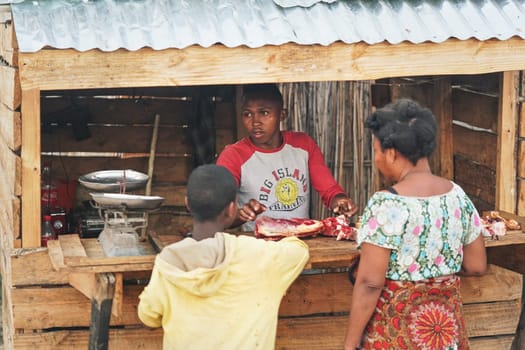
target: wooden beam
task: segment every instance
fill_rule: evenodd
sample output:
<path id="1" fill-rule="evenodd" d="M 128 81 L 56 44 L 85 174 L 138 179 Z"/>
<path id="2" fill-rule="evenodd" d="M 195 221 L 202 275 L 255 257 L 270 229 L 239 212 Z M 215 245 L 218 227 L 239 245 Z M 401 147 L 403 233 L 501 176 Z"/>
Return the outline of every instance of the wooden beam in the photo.
<path id="1" fill-rule="evenodd" d="M 439 138 L 437 147 L 438 148 L 440 175 L 452 181 L 454 177 L 453 136 L 453 130 L 452 101 L 452 91 L 449 77 L 444 77 L 441 79 L 437 79 L 435 83 L 434 94 L 434 102 L 433 110 L 438 120 Z"/>
<path id="2" fill-rule="evenodd" d="M 109 328 L 114 290 L 115 290 L 115 277 L 112 273 L 95 274 L 96 282 L 96 287 L 95 294 L 92 300 L 90 328 L 90 334 L 88 348 L 90 350 L 107 350 L 109 345 Z"/>
<path id="3" fill-rule="evenodd" d="M 525 76 L 522 71 L 522 73 L 520 76 L 520 89 L 521 93 L 520 100 L 520 105 L 518 111 L 518 124 L 519 122 L 518 128 L 519 132 L 518 137 L 518 156 L 517 160 L 518 178 L 517 190 L 518 192 L 517 208 L 516 213 L 521 216 L 525 216 L 525 146 Z M 525 342 L 525 338 L 523 341 Z"/>
<path id="4" fill-rule="evenodd" d="M 328 46 L 288 44 L 255 48 L 240 47 L 230 48 L 220 45 L 207 48 L 196 46 L 180 49 L 154 50 L 148 47 L 133 52 L 122 49 L 110 52 L 95 50 L 81 52 L 71 49 L 44 49 L 34 53 L 19 53 L 19 65 L 22 90 L 37 88 L 41 90 L 76 89 L 148 86 L 164 86 L 226 84 L 239 84 L 259 82 L 273 82 L 367 80 L 398 76 L 462 74 L 479 74 L 493 72 L 525 69 L 525 39 L 511 38 L 507 40 L 492 39 L 484 41 L 451 39 L 444 42 L 414 44 L 406 42 L 395 45 L 384 43 L 370 45 L 363 43 L 347 44 L 339 42 Z"/>
<path id="5" fill-rule="evenodd" d="M 41 145 L 40 140 L 41 136 L 40 131 L 40 90 L 36 89 L 22 91 L 22 141 L 21 153 L 22 163 L 22 216 L 21 220 L 22 224 L 22 244 L 24 248 L 32 248 L 40 246 L 41 215 L 40 194 L 40 157 Z"/>
<path id="6" fill-rule="evenodd" d="M 516 190 L 517 184 L 516 153 L 517 155 L 516 137 L 518 133 L 517 126 L 517 115 L 519 96 L 519 71 L 509 71 L 502 74 L 500 86 L 500 100 L 498 120 L 498 131 L 496 175 L 496 209 L 506 211 L 512 213 L 516 212 L 517 195 Z"/>

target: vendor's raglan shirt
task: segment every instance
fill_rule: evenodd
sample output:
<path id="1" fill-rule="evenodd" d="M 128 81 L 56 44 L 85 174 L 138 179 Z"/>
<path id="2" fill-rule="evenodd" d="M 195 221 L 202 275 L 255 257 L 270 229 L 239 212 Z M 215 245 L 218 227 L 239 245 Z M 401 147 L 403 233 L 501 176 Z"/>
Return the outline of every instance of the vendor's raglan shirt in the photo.
<path id="1" fill-rule="evenodd" d="M 276 218 L 309 218 L 310 183 L 320 195 L 324 204 L 328 207 L 332 198 L 338 194 L 344 194 L 344 190 L 334 179 L 330 169 L 326 166 L 323 155 L 317 145 L 310 136 L 301 132 L 283 131 L 283 144 L 278 148 L 269 150 L 256 147 L 249 138 L 245 138 L 231 145 L 227 146 L 219 156 L 216 163 L 225 167 L 233 174 L 238 185 L 238 202 L 240 207 L 251 199 L 255 199 L 267 207 L 267 211 L 263 214 Z M 255 222 L 249 222 L 243 225 L 243 231 L 253 231 Z"/>
<path id="2" fill-rule="evenodd" d="M 279 307 L 283 296 L 290 285 L 302 271 L 309 257 L 307 244 L 295 237 L 288 237 L 278 242 L 260 240 L 250 236 L 236 236 L 225 233 L 217 233 L 214 237 L 198 241 L 188 238 L 165 247 L 156 258 L 150 281 L 139 297 L 138 314 L 143 323 L 151 327 L 163 327 L 164 333 L 163 350 L 179 349 L 212 350 L 249 349 L 274 350 Z"/>

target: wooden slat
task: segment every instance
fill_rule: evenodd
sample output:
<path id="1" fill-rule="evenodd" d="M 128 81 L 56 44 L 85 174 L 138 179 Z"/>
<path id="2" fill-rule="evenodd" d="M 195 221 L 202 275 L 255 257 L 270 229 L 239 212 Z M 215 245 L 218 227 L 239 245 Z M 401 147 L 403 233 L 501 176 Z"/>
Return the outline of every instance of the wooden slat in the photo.
<path id="1" fill-rule="evenodd" d="M 525 160 L 524 162 L 525 156 L 525 141 L 519 139 L 518 144 L 518 161 L 517 172 L 517 176 L 521 178 L 525 178 Z"/>
<path id="2" fill-rule="evenodd" d="M 452 120 L 453 122 L 452 107 L 452 92 L 450 78 L 444 77 L 435 81 L 434 95 L 434 103 L 433 110 L 438 120 L 438 126 L 439 130 L 438 134 L 439 138 L 438 145 L 439 165 L 439 174 L 447 179 L 452 180 L 454 176 L 453 145 Z"/>
<path id="3" fill-rule="evenodd" d="M 453 130 L 454 146 L 454 154 L 459 155 L 471 160 L 491 169 L 496 169 L 497 165 L 497 151 L 496 147 L 487 147 L 487 145 L 495 145 L 499 136 L 496 135 L 472 130 L 457 125 L 453 125 L 452 130 Z M 482 148 L 483 152 L 479 152 Z"/>
<path id="4" fill-rule="evenodd" d="M 15 151 L 19 149 L 21 144 L 21 124 L 20 113 L 12 110 L 8 108 L 4 103 L 0 103 L 0 139 L 7 144 L 10 149 Z"/>
<path id="5" fill-rule="evenodd" d="M 67 235 L 60 235 L 58 239 L 63 253 L 64 258 L 75 257 L 86 257 L 88 256 L 84 247 L 78 235 L 74 234 L 69 234 Z"/>
<path id="6" fill-rule="evenodd" d="M 516 209 L 517 214 L 521 216 L 525 216 L 525 180 L 521 179 L 517 180 L 518 199 L 517 210 Z"/>
<path id="7" fill-rule="evenodd" d="M 90 319 L 91 301 L 79 291 L 72 287 L 68 286 L 45 288 L 40 287 L 34 288 L 17 288 L 11 290 L 14 318 L 14 325 L 15 329 L 45 329 L 55 327 L 89 327 Z M 138 319 L 137 310 L 138 297 L 144 288 L 144 286 L 138 285 L 125 285 L 122 293 L 123 297 L 120 315 L 111 317 L 111 325 L 140 325 L 141 321 Z"/>
<path id="8" fill-rule="evenodd" d="M 497 240 L 486 238 L 485 241 L 486 248 L 500 246 L 521 245 L 525 244 L 525 233 L 522 231 L 507 231 L 506 235 L 501 239 Z"/>
<path id="9" fill-rule="evenodd" d="M 10 196 L 20 194 L 21 189 L 20 174 L 20 170 L 18 167 L 20 163 L 20 157 L 13 152 L 8 146 L 8 145 L 0 140 L 0 171 L 4 179 L 3 185 L 6 186 L 5 191 L 9 193 Z"/>
<path id="10" fill-rule="evenodd" d="M 65 235 L 60 235 L 58 240 L 62 251 L 64 269 L 69 272 L 80 273 L 101 273 L 112 272 L 135 271 L 151 271 L 155 257 L 155 251 L 151 245 L 147 242 L 140 243 L 145 255 L 135 256 L 126 256 L 106 257 L 97 239 L 87 239 L 81 240 L 77 234 L 67 234 Z M 56 247 L 53 243 L 49 251 L 51 259 L 55 258 L 59 259 L 53 265 L 60 266 L 61 264 L 59 254 L 55 252 Z"/>
<path id="11" fill-rule="evenodd" d="M 463 301 L 466 304 L 512 300 L 521 300 L 522 288 L 522 275 L 504 268 L 490 264 L 485 275 L 481 277 L 461 277 L 461 293 Z"/>
<path id="12" fill-rule="evenodd" d="M 75 140 L 71 127 L 55 127 L 50 130 L 50 134 L 42 133 L 42 152 L 56 152 L 60 151 L 75 152 L 113 152 L 146 153 L 146 158 L 149 154 L 149 151 L 152 127 L 148 126 L 141 127 L 127 126 L 110 127 L 100 126 L 89 126 L 91 136 L 85 140 L 79 141 Z M 186 129 L 172 128 L 159 128 L 157 149 L 160 158 L 164 154 L 172 154 L 174 158 L 177 155 L 183 156 L 192 153 L 191 141 L 188 136 L 188 132 Z"/>
<path id="13" fill-rule="evenodd" d="M 87 348 L 89 334 L 88 331 L 76 330 L 69 331 L 64 330 L 42 333 L 19 333 L 14 335 L 15 348 L 20 350 L 37 348 L 40 350 L 59 350 L 82 349 Z M 139 327 L 128 329 L 114 329 L 110 330 L 109 339 L 109 349 L 124 350 L 138 348 L 145 350 L 157 350 L 162 348 L 162 341 L 163 331 L 160 329 L 152 329 L 144 327 Z M 295 349 L 300 350 L 306 349 L 339 350 L 342 343 L 340 335 L 345 336 L 341 331 L 346 329 L 338 324 L 339 329 L 333 329 L 337 332 L 332 339 L 327 339 L 329 334 L 322 335 L 322 339 L 326 343 L 321 343 L 320 339 L 315 339 L 314 336 L 310 336 L 302 343 L 297 339 L 292 339 L 278 336 L 276 346 L 276 350 L 291 350 Z M 470 345 L 472 350 L 509 350 L 513 340 L 513 336 L 499 336 L 495 337 L 482 337 L 469 339 Z M 285 327 L 292 327 L 296 325 L 290 323 Z M 325 326 L 319 330 L 327 330 Z M 308 343 L 309 339 L 313 341 Z M 284 324 L 281 329 L 285 328 Z"/>
<path id="14" fill-rule="evenodd" d="M 495 187 L 496 171 L 480 164 L 478 162 L 470 160 L 462 156 L 454 156 L 455 168 L 455 175 L 454 180 L 470 197 L 478 211 L 489 210 L 493 210 L 495 207 Z"/>
<path id="15" fill-rule="evenodd" d="M 0 57 L 11 66 L 17 66 L 18 62 L 18 45 L 16 39 L 16 35 L 13 29 L 13 25 L 12 18 L 9 6 L 0 6 Z"/>
<path id="16" fill-rule="evenodd" d="M 525 42 L 520 38 L 511 38 L 507 40 L 486 40 L 482 42 L 473 39 L 465 40 L 450 39 L 444 42 L 415 44 L 404 42 L 394 45 L 383 43 L 368 45 L 363 43 L 347 44 L 338 42 L 328 46 L 287 44 L 257 48 L 237 47 L 233 48 L 217 45 L 207 48 L 193 46 L 180 50 L 176 49 L 156 50 L 146 48 L 134 51 L 118 50 L 109 53 L 95 50 L 80 53 L 74 50 L 41 50 L 35 53 L 19 53 L 22 89 L 36 88 L 44 90 L 104 88 L 112 87 L 238 84 L 261 82 L 275 82 L 347 80 L 369 80 L 395 76 L 439 75 L 452 74 L 474 74 L 525 69 Z M 513 53 L 501 60 L 501 52 Z"/>
<path id="17" fill-rule="evenodd" d="M 59 271 L 66 268 L 66 266 L 64 263 L 64 257 L 62 247 L 59 241 L 57 240 L 51 240 L 47 242 L 48 254 L 51 261 L 51 263 L 55 271 Z"/>
<path id="18" fill-rule="evenodd" d="M 513 335 L 516 331 L 520 315 L 521 302 L 517 300 L 510 300 L 508 301 L 490 302 L 464 305 L 463 310 L 467 331 L 470 336 Z"/>
<path id="19" fill-rule="evenodd" d="M 16 241 L 21 239 L 20 234 L 20 216 L 21 202 L 19 197 L 15 197 L 11 199 L 12 205 L 12 227 L 13 239 Z M 17 247 L 15 246 L 11 247 L 8 248 L 10 248 Z"/>
<path id="20" fill-rule="evenodd" d="M 14 110 L 20 107 L 21 101 L 21 97 L 20 82 L 17 68 L 7 66 L 3 65 L 0 65 L 0 91 L 2 92 L 0 95 L 0 102 L 6 105 L 9 109 Z"/>
<path id="21" fill-rule="evenodd" d="M 497 163 L 496 186 L 496 209 L 514 213 L 516 209 L 516 165 L 515 161 L 516 147 L 517 121 L 517 111 L 519 96 L 518 90 L 519 86 L 519 71 L 507 71 L 502 74 L 498 123 Z"/>
<path id="22" fill-rule="evenodd" d="M 488 262 L 505 268 L 510 270 L 521 274 L 525 274 L 525 245 L 512 245 L 508 246 L 502 246 L 492 247 L 487 249 Z"/>
<path id="23" fill-rule="evenodd" d="M 89 331 L 85 330 L 60 330 L 51 332 L 39 333 L 18 333 L 14 335 L 14 349 L 27 350 L 39 349 L 40 350 L 57 350 L 88 349 Z M 127 350 L 132 349 L 155 350 L 162 349 L 162 339 L 163 333 L 162 329 L 153 329 L 145 327 L 135 327 L 128 329 L 110 329 L 108 348 L 112 350 Z"/>
<path id="24" fill-rule="evenodd" d="M 36 250 L 18 249 L 13 251 L 11 255 L 11 261 L 12 283 L 13 287 L 19 287 L 31 285 L 55 285 L 66 284 L 68 283 L 67 272 L 61 270 L 59 271 L 54 271 L 47 249 L 41 248 Z"/>
<path id="25" fill-rule="evenodd" d="M 37 89 L 22 91 L 22 97 L 24 102 L 22 106 L 22 145 L 21 149 L 22 165 L 22 186 L 23 190 L 22 197 L 22 244 L 24 248 L 40 247 L 41 211 L 40 188 L 40 91 Z"/>
<path id="26" fill-rule="evenodd" d="M 470 346 L 472 350 L 511 350 L 514 339 L 514 335 L 509 335 L 505 336 L 483 337 L 469 339 Z"/>
<path id="27" fill-rule="evenodd" d="M 14 250 L 11 254 L 10 259 L 12 278 L 12 285 L 16 287 L 50 285 L 64 285 L 68 283 L 67 271 L 63 270 L 57 271 L 54 270 L 49 257 L 48 250 L 44 248 L 33 249 L 35 250 L 20 249 Z M 146 280 L 151 275 L 151 270 L 143 272 L 133 272 L 125 273 L 124 279 L 130 279 L 136 282 L 136 280 Z"/>
<path id="28" fill-rule="evenodd" d="M 346 327 L 348 323 L 347 316 L 333 316 L 331 317 L 312 317 L 281 319 L 279 321 L 277 333 L 276 349 L 313 349 L 311 350 L 341 349 L 346 331 Z M 500 339 L 506 339 L 513 338 L 513 330 L 505 319 L 505 314 L 493 314 L 493 320 L 488 322 L 488 327 L 493 328 L 494 332 L 502 331 L 498 327 L 491 323 L 504 322 L 507 326 L 504 330 L 505 332 L 510 330 L 510 334 L 504 334 Z M 487 333 L 485 336 L 489 335 L 492 331 L 479 332 L 469 326 L 478 322 L 475 314 L 476 310 L 465 308 L 465 321 L 468 334 Z M 489 344 L 495 344 L 489 339 L 476 338 L 475 344 L 479 344 L 481 350 Z M 491 309 L 496 312 L 507 310 L 499 310 L 497 306 Z M 509 349 L 506 347 L 500 347 L 498 346 L 491 349 Z M 487 308 L 490 308 L 490 304 L 486 304 Z M 482 310 L 485 312 L 491 312 L 488 310 Z"/>
<path id="29" fill-rule="evenodd" d="M 281 303 L 279 313 L 280 316 L 294 316 L 311 315 L 325 313 L 331 313 L 348 312 L 351 304 L 353 287 L 349 281 L 346 272 L 341 273 L 332 273 L 312 275 L 302 275 L 290 286 Z"/>

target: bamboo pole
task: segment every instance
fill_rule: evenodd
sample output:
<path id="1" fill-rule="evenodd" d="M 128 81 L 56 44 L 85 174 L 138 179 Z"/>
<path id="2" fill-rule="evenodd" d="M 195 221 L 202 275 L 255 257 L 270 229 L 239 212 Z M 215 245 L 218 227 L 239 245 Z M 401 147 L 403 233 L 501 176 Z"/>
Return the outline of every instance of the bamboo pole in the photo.
<path id="1" fill-rule="evenodd" d="M 155 117 L 152 137 L 150 147 L 150 151 L 148 165 L 148 180 L 146 186 L 145 195 L 147 196 L 151 195 L 151 187 L 154 168 L 154 162 L 156 154 L 156 148 L 158 136 L 158 131 L 160 119 L 160 115 L 156 113 Z M 145 213 L 145 224 L 142 229 L 140 238 L 143 240 L 146 238 L 147 226 L 149 215 L 148 213 Z"/>

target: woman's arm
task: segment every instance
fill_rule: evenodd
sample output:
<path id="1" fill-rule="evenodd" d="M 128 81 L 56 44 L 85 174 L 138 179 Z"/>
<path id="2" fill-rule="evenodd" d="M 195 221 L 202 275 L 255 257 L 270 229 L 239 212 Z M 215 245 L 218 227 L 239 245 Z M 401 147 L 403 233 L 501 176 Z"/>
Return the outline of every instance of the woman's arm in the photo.
<path id="1" fill-rule="evenodd" d="M 361 244 L 361 255 L 355 283 L 352 295 L 352 301 L 347 332 L 345 340 L 345 349 L 350 350 L 354 350 L 360 345 L 363 333 L 369 320 L 372 315 L 385 282 L 385 277 L 389 262 L 391 250 L 366 243 Z"/>
<path id="2" fill-rule="evenodd" d="M 480 234 L 474 241 L 463 247 L 464 254 L 463 259 L 462 266 L 459 274 L 465 276 L 478 276 L 483 275 L 486 271 L 487 267 L 487 263 L 486 250 L 483 236 Z"/>

